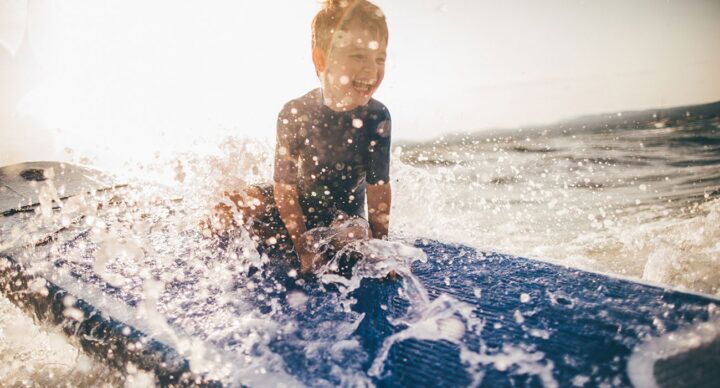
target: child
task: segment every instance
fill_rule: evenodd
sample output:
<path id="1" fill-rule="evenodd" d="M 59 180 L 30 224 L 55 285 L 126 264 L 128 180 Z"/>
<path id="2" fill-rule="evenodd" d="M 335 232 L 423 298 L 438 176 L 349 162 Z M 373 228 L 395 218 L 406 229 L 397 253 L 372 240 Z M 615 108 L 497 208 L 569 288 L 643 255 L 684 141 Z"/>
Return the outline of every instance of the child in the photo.
<path id="1" fill-rule="evenodd" d="M 351 219 L 351 227 L 343 229 L 341 241 L 370 237 L 387 238 L 391 197 L 389 168 L 391 120 L 389 112 L 383 104 L 371 98 L 383 80 L 388 39 L 388 28 L 383 14 L 377 6 L 365 0 L 336 0 L 327 2 L 312 21 L 312 57 L 321 87 L 286 103 L 278 116 L 273 185 L 248 187 L 243 193 L 224 193 L 237 207 L 261 247 L 289 250 L 293 248 L 298 256 L 302 273 L 311 271 L 315 263 L 317 250 L 306 231 L 319 227 L 335 227 Z M 221 203 L 214 208 L 215 221 L 223 228 L 233 228 L 234 220 L 230 207 Z M 369 223 L 364 222 L 366 197 Z"/>

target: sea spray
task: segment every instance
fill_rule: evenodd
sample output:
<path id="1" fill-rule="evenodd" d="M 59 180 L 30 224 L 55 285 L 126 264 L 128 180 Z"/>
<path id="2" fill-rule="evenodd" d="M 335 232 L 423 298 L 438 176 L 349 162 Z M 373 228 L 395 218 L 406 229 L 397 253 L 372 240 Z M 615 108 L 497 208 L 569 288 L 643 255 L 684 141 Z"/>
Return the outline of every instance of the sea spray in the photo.
<path id="1" fill-rule="evenodd" d="M 394 241 L 422 236 L 568 264 L 717 294 L 720 276 L 714 273 L 717 241 L 718 188 L 711 141 L 717 137 L 718 120 L 692 126 L 663 129 L 659 131 L 627 130 L 538 134 L 528 133 L 470 139 L 460 146 L 449 141 L 409 147 L 393 156 L 392 168 L 394 199 L 390 234 Z M 143 199 L 132 207 L 157 210 L 157 216 L 125 221 L 137 226 L 106 223 L 111 197 L 103 193 L 65 200 L 62 210 L 51 200 L 45 200 L 59 216 L 48 220 L 19 213 L 1 227 L 0 248 L 32 245 L 64 226 L 63 242 L 31 249 L 23 256 L 27 262 L 35 261 L 40 272 L 45 255 L 91 265 L 97 245 L 81 236 L 94 226 L 138 230 L 127 236 L 148 236 L 138 243 L 145 251 L 151 269 L 156 262 L 170 269 L 162 274 L 149 271 L 168 288 L 192 282 L 201 274 L 213 275 L 181 298 L 161 296 L 156 309 L 174 324 L 186 324 L 195 335 L 212 326 L 213 336 L 206 337 L 210 342 L 239 341 L 240 361 L 258 368 L 238 371 L 230 380 L 262 375 L 282 372 L 284 363 L 266 351 L 273 341 L 263 334 L 281 332 L 285 341 L 300 330 L 292 317 L 315 309 L 302 301 L 307 290 L 297 290 L 287 302 L 293 313 L 287 313 L 255 275 L 252 288 L 240 278 L 220 279 L 218 287 L 213 287 L 218 273 L 234 270 L 243 275 L 251 266 L 266 266 L 268 257 L 259 255 L 242 235 L 233 235 L 228 249 L 222 250 L 191 232 L 207 210 L 222 197 L 222 191 L 269 180 L 272 162 L 271 145 L 230 137 L 217 155 L 177 154 L 125 170 L 151 181 L 168 175 L 167 186 L 161 190 L 143 180 L 126 197 Z M 484 352 L 474 343 L 470 352 L 460 352 L 468 369 L 474 369 L 473 378 L 479 378 L 485 365 L 517 371 L 522 361 L 542 377 L 552 368 L 536 350 L 510 347 Z M 359 357 L 351 337 L 338 334 L 336 347 L 328 346 L 332 358 Z M 215 317 L 192 327 L 178 312 L 206 312 L 199 307 L 216 300 Z M 459 321 L 467 337 L 467 324 L 457 313 L 452 320 L 438 321 L 453 339 L 459 332 Z M 223 326 L 230 310 L 242 311 L 252 305 L 248 318 Z M 224 371 L 219 374 L 228 376 L 227 365 L 236 355 L 215 362 L 213 356 L 201 355 Z M 547 297 L 572 307 L 573 297 L 556 292 Z M 267 298 L 271 318 L 252 303 L 259 297 Z M 348 302 L 339 297 L 327 305 L 345 313 Z M 334 371 L 338 384 L 362 377 Z M 142 284 L 131 283 L 118 292 L 142 290 Z M 64 267 L 53 269 L 58 279 L 69 276 Z M 350 315 L 342 317 L 354 325 L 363 317 Z M 58 169 L 55 179 L 58 195 L 63 191 Z M 312 357 L 324 357 L 322 345 L 316 346 Z M 177 160 L 182 160 L 183 179 L 178 179 Z M 195 259 L 181 262 L 191 252 Z M 66 241 L 76 238 L 71 246 L 65 247 Z M 169 241 L 163 232 L 176 237 Z"/>
<path id="2" fill-rule="evenodd" d="M 481 383 L 485 366 L 493 366 L 500 371 L 509 371 L 513 374 L 537 375 L 545 387 L 557 387 L 558 383 L 552 375 L 553 361 L 545 361 L 543 353 L 505 345 L 500 352 L 490 352 L 481 337 L 484 321 L 476 316 L 474 307 L 444 293 L 432 299 L 418 278 L 412 273 L 411 266 L 414 261 L 424 262 L 429 259 L 423 251 L 400 241 L 392 241 L 359 239 L 348 243 L 318 272 L 324 283 L 330 283 L 341 286 L 341 293 L 345 299 L 355 290 L 359 288 L 363 279 L 370 278 L 382 279 L 387 277 L 399 276 L 402 280 L 402 296 L 410 303 L 407 311 L 399 317 L 387 317 L 393 325 L 403 329 L 385 338 L 367 372 L 369 376 L 382 377 L 386 360 L 394 344 L 410 339 L 433 341 L 443 341 L 455 344 L 460 350 L 460 358 L 475 386 Z M 345 221 L 334 228 L 316 231 L 313 239 L 321 244 L 331 244 L 336 236 L 348 236 L 347 229 L 356 230 L 356 222 Z M 336 273 L 344 256 L 358 254 L 363 256 L 354 266 L 352 276 L 348 279 Z M 472 332 L 479 342 L 468 346 L 465 340 L 465 332 Z"/>

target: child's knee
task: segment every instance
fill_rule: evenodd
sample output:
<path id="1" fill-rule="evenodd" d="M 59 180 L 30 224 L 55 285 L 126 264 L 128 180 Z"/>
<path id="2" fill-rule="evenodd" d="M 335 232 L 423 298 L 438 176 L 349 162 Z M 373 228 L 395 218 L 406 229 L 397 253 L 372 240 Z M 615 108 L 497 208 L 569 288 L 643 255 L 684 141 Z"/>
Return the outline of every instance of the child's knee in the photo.
<path id="1" fill-rule="evenodd" d="M 245 219 L 253 217 L 262 217 L 268 210 L 268 204 L 267 195 L 260 187 L 254 186 L 249 186 L 241 192 L 226 193 L 226 196 L 235 204 L 237 208 L 243 215 Z"/>
<path id="2" fill-rule="evenodd" d="M 369 225 L 364 219 L 360 218 L 353 218 L 349 223 L 347 230 L 347 235 L 349 239 L 365 239 L 370 237 L 370 230 Z"/>
<path id="3" fill-rule="evenodd" d="M 201 222 L 201 228 L 206 229 L 212 234 L 216 234 L 222 231 L 228 231 L 234 229 L 235 225 L 235 221 L 231 207 L 223 203 L 219 203 L 212 208 L 211 217 Z"/>

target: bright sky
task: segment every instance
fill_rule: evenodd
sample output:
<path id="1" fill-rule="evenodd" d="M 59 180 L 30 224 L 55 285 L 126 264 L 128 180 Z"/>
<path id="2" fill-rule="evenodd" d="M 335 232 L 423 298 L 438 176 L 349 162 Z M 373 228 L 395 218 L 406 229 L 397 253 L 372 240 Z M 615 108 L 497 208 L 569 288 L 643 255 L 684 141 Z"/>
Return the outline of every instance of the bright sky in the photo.
<path id="1" fill-rule="evenodd" d="M 581 114 L 720 101 L 720 3 L 716 0 L 597 0 L 377 0 L 388 18 L 391 35 L 386 79 L 376 96 L 390 108 L 394 120 L 393 139 L 427 139 L 445 133 L 543 123 Z M 35 0 L 30 2 L 28 31 L 35 62 L 35 81 L 24 86 L 24 99 L 4 101 L 48 128 L 59 146 L 78 144 L 119 144 L 119 140 L 151 148 L 194 139 L 199 134 L 234 134 L 273 138 L 276 115 L 284 102 L 318 85 L 310 59 L 310 20 L 319 7 L 315 0 L 223 1 Z M 26 0 L 0 0 L 0 50 L 13 52 L 19 48 Z"/>

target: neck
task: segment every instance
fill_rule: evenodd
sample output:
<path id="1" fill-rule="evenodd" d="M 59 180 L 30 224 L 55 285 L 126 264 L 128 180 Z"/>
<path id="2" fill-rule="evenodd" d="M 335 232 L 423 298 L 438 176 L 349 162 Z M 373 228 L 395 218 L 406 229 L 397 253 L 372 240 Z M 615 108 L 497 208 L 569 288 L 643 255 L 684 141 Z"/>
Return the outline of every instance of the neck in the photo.
<path id="1" fill-rule="evenodd" d="M 346 112 L 352 110 L 358 106 L 352 106 L 352 103 L 348 104 L 343 102 L 343 96 L 334 96 L 331 91 L 325 86 L 331 84 L 327 78 L 326 80 L 326 75 L 323 71 L 318 73 L 321 85 L 320 89 L 321 93 L 322 103 L 330 109 L 337 112 Z"/>

